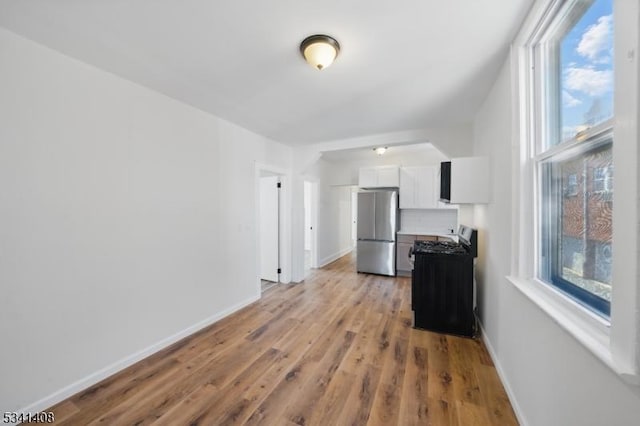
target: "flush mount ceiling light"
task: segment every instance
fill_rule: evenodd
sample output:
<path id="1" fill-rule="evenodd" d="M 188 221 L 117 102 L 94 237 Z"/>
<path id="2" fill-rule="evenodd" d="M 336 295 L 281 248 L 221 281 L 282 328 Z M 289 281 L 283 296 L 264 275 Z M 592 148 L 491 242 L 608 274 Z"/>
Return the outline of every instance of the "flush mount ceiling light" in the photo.
<path id="1" fill-rule="evenodd" d="M 340 50 L 339 43 L 332 37 L 325 35 L 312 35 L 303 40 L 300 45 L 300 52 L 308 63 L 316 69 L 321 70 L 330 66 L 337 56 Z"/>
<path id="2" fill-rule="evenodd" d="M 389 148 L 385 147 L 379 147 L 372 149 L 379 155 L 383 155 L 386 151 Z"/>

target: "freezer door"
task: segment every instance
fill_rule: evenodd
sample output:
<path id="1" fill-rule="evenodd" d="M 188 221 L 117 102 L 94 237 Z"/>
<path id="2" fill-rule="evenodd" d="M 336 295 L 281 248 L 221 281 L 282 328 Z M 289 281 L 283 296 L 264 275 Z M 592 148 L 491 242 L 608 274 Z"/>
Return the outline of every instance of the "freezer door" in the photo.
<path id="1" fill-rule="evenodd" d="M 357 240 L 357 271 L 392 276 L 396 276 L 395 259 L 395 254 L 396 242 L 369 241 Z"/>
<path id="2" fill-rule="evenodd" d="M 376 194 L 375 192 L 358 192 L 357 217 L 357 239 L 372 240 L 376 239 L 375 234 L 375 216 Z"/>
<path id="3" fill-rule="evenodd" d="M 395 241 L 396 239 L 397 212 L 398 204 L 397 192 L 393 191 L 382 191 L 376 192 L 375 203 L 375 240 L 388 241 Z"/>

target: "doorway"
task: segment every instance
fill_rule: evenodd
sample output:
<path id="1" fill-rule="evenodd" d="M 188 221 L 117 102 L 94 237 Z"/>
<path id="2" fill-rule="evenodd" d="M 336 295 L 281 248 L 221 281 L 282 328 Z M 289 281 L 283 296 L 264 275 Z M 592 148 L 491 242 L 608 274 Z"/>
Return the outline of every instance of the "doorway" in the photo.
<path id="1" fill-rule="evenodd" d="M 259 209 L 260 231 L 260 268 L 261 290 L 264 291 L 279 281 L 280 268 L 279 255 L 280 248 L 279 233 L 280 224 L 279 221 L 279 196 L 280 180 L 279 176 L 266 173 L 262 173 L 268 175 L 260 177 L 260 198 Z"/>
<path id="2" fill-rule="evenodd" d="M 291 176 L 287 170 L 278 167 L 256 162 L 255 167 L 254 184 L 255 206 L 254 210 L 255 230 L 255 265 L 256 291 L 258 295 L 279 283 L 289 283 L 291 279 L 291 190 Z"/>
<path id="3" fill-rule="evenodd" d="M 317 183 L 305 180 L 304 183 L 304 254 L 304 277 L 306 277 L 310 274 L 312 269 L 317 267 L 317 260 L 316 221 L 317 211 L 316 207 L 317 189 Z"/>

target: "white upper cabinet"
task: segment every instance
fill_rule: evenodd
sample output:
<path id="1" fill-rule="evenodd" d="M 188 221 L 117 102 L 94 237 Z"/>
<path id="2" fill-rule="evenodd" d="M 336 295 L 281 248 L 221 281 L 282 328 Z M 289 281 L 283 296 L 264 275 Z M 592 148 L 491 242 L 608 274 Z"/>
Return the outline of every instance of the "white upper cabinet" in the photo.
<path id="1" fill-rule="evenodd" d="M 378 187 L 399 187 L 399 166 L 385 166 L 377 168 L 378 174 Z"/>
<path id="2" fill-rule="evenodd" d="M 359 187 L 365 188 L 399 187 L 399 166 L 379 166 L 377 167 L 368 167 L 359 169 Z"/>
<path id="3" fill-rule="evenodd" d="M 360 168 L 359 173 L 359 186 L 365 188 L 373 187 L 377 187 L 378 178 L 377 177 L 377 171 L 373 168 Z"/>
<path id="4" fill-rule="evenodd" d="M 419 209 L 438 208 L 438 195 L 437 190 L 439 187 L 437 180 L 437 167 L 433 166 L 422 166 L 418 167 L 402 167 L 400 170 L 400 185 L 399 200 L 401 209 Z"/>

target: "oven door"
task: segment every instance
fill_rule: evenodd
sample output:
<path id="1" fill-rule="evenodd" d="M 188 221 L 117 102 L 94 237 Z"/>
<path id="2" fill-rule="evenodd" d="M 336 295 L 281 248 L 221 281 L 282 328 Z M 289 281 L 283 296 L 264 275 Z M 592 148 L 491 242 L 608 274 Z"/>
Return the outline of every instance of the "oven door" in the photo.
<path id="1" fill-rule="evenodd" d="M 412 308 L 414 312 L 414 327 L 432 331 L 469 337 L 473 335 L 475 324 L 473 308 L 473 258 L 468 255 L 460 255 L 437 253 L 424 253 L 420 252 L 416 256 L 415 266 L 412 272 Z"/>

